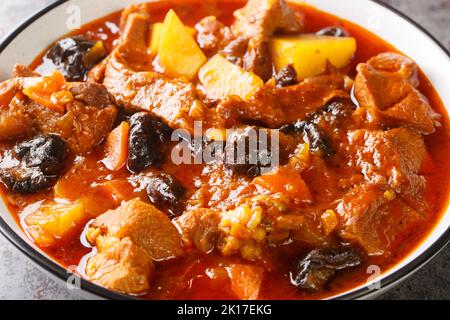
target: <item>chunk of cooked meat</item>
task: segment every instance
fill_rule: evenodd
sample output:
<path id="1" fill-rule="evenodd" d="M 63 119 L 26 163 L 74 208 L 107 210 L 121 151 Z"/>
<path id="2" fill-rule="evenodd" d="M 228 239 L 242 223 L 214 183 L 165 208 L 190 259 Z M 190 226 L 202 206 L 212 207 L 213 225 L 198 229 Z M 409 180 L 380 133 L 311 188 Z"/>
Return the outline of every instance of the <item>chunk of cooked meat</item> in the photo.
<path id="1" fill-rule="evenodd" d="M 108 211 L 95 219 L 88 229 L 87 236 L 88 241 L 97 248 L 94 255 L 87 261 L 86 272 L 88 279 L 110 289 L 130 294 L 145 293 L 150 287 L 151 278 L 154 270 L 153 262 L 175 258 L 183 254 L 180 235 L 175 227 L 167 217 L 153 206 L 136 199 L 124 203 L 117 209 Z"/>
<path id="2" fill-rule="evenodd" d="M 309 78 L 298 84 L 281 88 L 276 88 L 265 86 L 258 90 L 252 99 L 245 101 L 232 97 L 224 100 L 217 106 L 217 113 L 224 119 L 226 127 L 232 127 L 238 123 L 247 122 L 252 123 L 259 122 L 270 128 L 278 128 L 283 125 L 292 123 L 298 120 L 303 120 L 325 106 L 328 102 L 335 98 L 349 98 L 348 94 L 345 90 L 345 78 L 340 75 L 334 74 Z"/>
<path id="3" fill-rule="evenodd" d="M 203 116 L 203 105 L 198 98 L 194 86 L 189 82 L 178 79 L 171 79 L 159 73 L 153 72 L 149 64 L 152 60 L 147 51 L 147 35 L 149 31 L 150 21 L 148 15 L 140 13 L 130 13 L 128 17 L 119 44 L 105 62 L 103 84 L 126 109 L 147 111 L 165 120 L 172 128 L 181 128 L 193 131 L 193 120 L 201 120 Z"/>
<path id="4" fill-rule="evenodd" d="M 211 253 L 215 248 L 219 239 L 220 232 L 218 227 L 221 219 L 219 214 L 211 209 L 201 209 L 203 208 L 186 212 L 177 219 L 176 222 L 183 234 L 183 241 L 189 244 L 193 243 L 197 249 L 204 253 Z"/>
<path id="5" fill-rule="evenodd" d="M 29 136 L 35 133 L 54 133 L 59 135 L 67 142 L 70 149 L 78 154 L 85 154 L 105 138 L 112 128 L 117 114 L 117 110 L 114 99 L 101 84 L 89 83 L 67 83 L 64 93 L 67 99 L 62 113 L 45 106 L 40 102 L 26 96 L 23 92 L 27 87 L 38 81 L 42 81 L 42 77 L 27 77 L 23 78 L 15 78 L 5 82 L 0 86 L 5 89 L 0 95 L 0 102 L 2 106 L 0 113 L 0 139 L 5 140 Z"/>
<path id="6" fill-rule="evenodd" d="M 386 184 L 398 193 L 407 198 L 416 198 L 423 190 L 425 186 L 425 178 L 418 174 L 427 151 L 422 137 L 407 128 L 399 128 L 386 131 L 382 131 L 360 130 L 350 131 L 348 135 L 350 152 L 354 155 L 353 162 L 366 178 L 370 182 L 376 184 Z"/>
<path id="7" fill-rule="evenodd" d="M 246 53 L 243 58 L 243 66 L 245 70 L 254 72 L 264 80 L 268 80 L 272 75 L 272 65 L 268 48 L 268 41 L 271 35 L 276 31 L 281 31 L 289 33 L 298 32 L 302 29 L 302 19 L 288 7 L 284 0 L 250 0 L 242 9 L 235 11 L 235 21 L 231 28 L 233 33 L 236 38 L 243 38 L 248 41 Z"/>
<path id="8" fill-rule="evenodd" d="M 355 95 L 361 107 L 358 111 L 363 114 L 367 113 L 364 120 L 370 124 L 375 125 L 380 123 L 389 126 L 405 126 L 410 128 L 421 134 L 429 134 L 434 132 L 435 128 L 438 123 L 439 115 L 433 111 L 425 96 L 420 93 L 416 88 L 419 85 L 417 65 L 411 60 L 403 56 L 392 53 L 385 53 L 370 59 L 367 63 L 358 65 L 358 74 L 355 81 Z"/>
<path id="9" fill-rule="evenodd" d="M 146 251 L 151 258 L 157 261 L 180 257 L 183 253 L 180 236 L 177 230 L 168 217 L 152 205 L 143 202 L 137 199 L 123 203 L 118 209 L 108 211 L 95 219 L 90 227 L 88 240 L 94 245 L 99 237 L 112 236 L 121 239 L 128 237 L 134 244 Z"/>
<path id="10" fill-rule="evenodd" d="M 0 179 L 7 187 L 11 191 L 19 193 L 31 193 L 41 191 L 49 187 L 58 177 L 64 168 L 68 149 L 66 143 L 57 135 L 50 134 L 46 135 L 39 135 L 30 140 L 15 145 L 12 152 L 6 152 L 2 157 L 0 161 Z"/>
<path id="11" fill-rule="evenodd" d="M 387 256 L 391 254 L 393 246 L 399 235 L 412 229 L 423 223 L 425 216 L 411 207 L 393 192 L 372 184 L 364 184 L 356 187 L 345 195 L 337 205 L 336 210 L 340 217 L 341 221 L 341 226 L 338 234 L 345 239 L 358 242 L 370 255 L 383 255 Z"/>
<path id="12" fill-rule="evenodd" d="M 413 87 L 417 88 L 420 84 L 417 64 L 409 58 L 402 55 L 388 52 L 389 53 L 382 53 L 376 56 L 371 58 L 367 63 L 379 71 L 383 71 L 393 73 L 397 73 L 406 79 Z"/>
<path id="13" fill-rule="evenodd" d="M 128 145 L 128 155 L 127 166 L 130 171 L 134 173 L 139 173 L 149 166 L 162 164 L 165 160 L 167 148 L 167 144 L 170 139 L 171 130 L 166 124 L 159 119 L 145 112 L 140 112 L 134 114 L 130 119 L 130 131 Z"/>
<path id="14" fill-rule="evenodd" d="M 99 237 L 96 242 L 98 252 L 88 260 L 85 271 L 88 279 L 93 282 L 113 290 L 127 294 L 142 294 L 150 289 L 150 283 L 154 270 L 154 265 L 147 251 L 134 244 L 131 239 L 127 237 L 120 239 L 113 236 Z"/>
<path id="15" fill-rule="evenodd" d="M 222 43 L 227 36 L 229 29 L 214 16 L 207 16 L 199 21 L 195 26 L 195 28 L 197 31 L 197 41 L 201 49 L 209 56 L 215 54 L 219 50 Z"/>
<path id="16" fill-rule="evenodd" d="M 316 292 L 323 289 L 326 284 L 330 281 L 337 271 L 355 267 L 362 263 L 362 259 L 360 253 L 355 249 L 349 246 L 341 246 L 337 247 L 326 247 L 313 250 L 304 258 L 300 259 L 296 267 L 296 270 L 292 276 L 292 283 L 298 287 L 305 290 Z"/>

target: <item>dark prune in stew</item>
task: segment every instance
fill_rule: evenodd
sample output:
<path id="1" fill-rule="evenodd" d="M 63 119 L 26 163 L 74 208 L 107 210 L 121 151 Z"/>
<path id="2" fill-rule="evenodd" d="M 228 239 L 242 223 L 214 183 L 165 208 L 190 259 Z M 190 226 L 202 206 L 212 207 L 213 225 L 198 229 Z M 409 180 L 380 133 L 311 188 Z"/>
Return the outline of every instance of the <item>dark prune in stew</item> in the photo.
<path id="1" fill-rule="evenodd" d="M 20 158 L 25 165 L 30 168 L 37 167 L 46 175 L 56 175 L 60 173 L 64 167 L 65 159 L 68 151 L 66 142 L 57 135 L 51 134 L 37 136 L 30 140 L 17 144 L 14 148 L 14 152 L 18 158 Z"/>
<path id="2" fill-rule="evenodd" d="M 294 85 L 298 82 L 297 73 L 295 69 L 292 64 L 288 64 L 287 66 L 282 69 L 276 74 L 275 79 L 276 83 L 276 87 L 280 88 L 289 86 Z"/>
<path id="3" fill-rule="evenodd" d="M 10 191 L 20 193 L 32 193 L 44 190 L 49 187 L 58 177 L 64 168 L 68 150 L 66 143 L 58 135 L 49 134 L 38 136 L 32 139 L 18 144 L 13 148 L 13 152 L 8 152 L 1 158 L 0 178 Z"/>
<path id="4" fill-rule="evenodd" d="M 346 119 L 351 120 L 351 116 L 353 112 L 356 108 L 350 99 L 340 98 L 335 99 L 327 103 L 325 107 L 315 113 L 310 117 L 309 122 L 319 125 L 320 123 L 324 123 L 333 128 L 337 127 L 342 126 L 342 122 Z"/>
<path id="5" fill-rule="evenodd" d="M 227 139 L 227 143 L 224 154 L 224 167 L 228 170 L 235 174 L 251 177 L 255 177 L 261 175 L 265 169 L 269 169 L 272 164 L 272 153 L 270 139 L 270 134 L 267 134 L 267 140 L 264 141 L 257 128 L 253 127 L 247 127 L 247 128 L 235 130 Z"/>
<path id="6" fill-rule="evenodd" d="M 44 62 L 50 62 L 64 75 L 67 80 L 72 81 L 83 81 L 88 71 L 97 63 L 108 54 L 101 41 L 97 41 L 86 39 L 81 36 L 75 36 L 59 40 L 53 47 L 49 49 L 44 58 Z"/>
<path id="7" fill-rule="evenodd" d="M 146 168 L 152 165 L 159 165 L 164 162 L 167 149 L 167 142 L 170 141 L 171 133 L 171 129 L 161 120 L 145 112 L 139 112 L 130 117 L 130 127 L 129 146 L 127 166 L 130 171 L 134 173 L 140 173 Z"/>
<path id="8" fill-rule="evenodd" d="M 355 267 L 362 263 L 362 258 L 360 254 L 355 248 L 348 246 L 340 246 L 336 247 L 326 247 L 313 250 L 305 257 L 299 260 L 296 267 L 296 271 L 292 275 L 291 281 L 295 286 L 308 291 L 316 292 L 322 290 L 326 284 L 330 281 L 337 271 Z"/>
<path id="9" fill-rule="evenodd" d="M 349 35 L 348 31 L 343 28 L 334 26 L 330 27 L 329 27 L 319 30 L 316 34 L 319 36 L 323 36 L 342 37 L 348 37 Z"/>
<path id="10" fill-rule="evenodd" d="M 171 219 L 182 214 L 184 208 L 183 199 L 186 193 L 186 189 L 181 185 L 179 181 L 169 174 L 162 173 L 149 176 L 146 180 L 147 185 L 146 189 L 148 197 L 151 203 L 161 210 L 168 212 Z"/>
<path id="11" fill-rule="evenodd" d="M 332 143 L 331 139 L 326 132 L 313 123 L 303 120 L 299 120 L 292 124 L 286 125 L 280 128 L 281 133 L 290 134 L 294 133 L 303 135 L 304 140 L 310 144 L 310 149 L 315 152 L 321 152 L 324 156 L 328 157 L 333 154 L 333 150 Z"/>

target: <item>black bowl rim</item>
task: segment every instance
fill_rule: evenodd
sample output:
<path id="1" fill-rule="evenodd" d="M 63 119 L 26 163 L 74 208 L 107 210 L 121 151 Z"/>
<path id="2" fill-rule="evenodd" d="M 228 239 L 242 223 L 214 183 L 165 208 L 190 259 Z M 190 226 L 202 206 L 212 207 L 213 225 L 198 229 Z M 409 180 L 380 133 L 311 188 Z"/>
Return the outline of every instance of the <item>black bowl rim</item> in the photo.
<path id="1" fill-rule="evenodd" d="M 403 267 L 381 280 L 381 289 L 371 288 L 366 286 L 352 291 L 331 297 L 331 299 L 360 299 L 374 295 L 400 282 L 422 267 L 441 251 L 450 241 L 450 226 L 437 240 L 420 255 Z M 25 241 L 8 225 L 4 219 L 0 217 L 0 231 L 12 244 L 44 270 L 57 277 L 61 280 L 67 281 L 73 274 L 62 267 L 51 259 L 42 254 Z M 23 31 L 34 22 L 50 11 L 71 0 L 57 0 L 31 16 L 4 38 L 0 45 L 0 54 L 4 51 L 11 42 Z M 89 293 L 102 298 L 109 299 L 120 299 L 124 300 L 135 299 L 135 297 L 114 292 L 81 278 L 81 288 Z M 379 0 L 369 0 L 391 11 L 405 20 L 423 32 L 444 51 L 450 60 L 450 53 L 445 46 L 438 41 L 431 33 L 413 19 L 397 9 Z"/>

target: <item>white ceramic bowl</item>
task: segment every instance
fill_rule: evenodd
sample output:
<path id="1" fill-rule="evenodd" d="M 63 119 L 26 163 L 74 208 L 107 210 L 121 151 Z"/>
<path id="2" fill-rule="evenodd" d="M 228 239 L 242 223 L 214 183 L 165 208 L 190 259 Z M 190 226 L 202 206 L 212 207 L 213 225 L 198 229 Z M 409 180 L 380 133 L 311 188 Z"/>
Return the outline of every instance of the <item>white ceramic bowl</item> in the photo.
<path id="1" fill-rule="evenodd" d="M 416 23 L 401 13 L 385 5 L 373 0 L 291 0 L 291 2 L 304 2 L 355 23 L 378 35 L 415 60 L 431 81 L 449 111 L 450 103 L 449 77 L 450 73 L 450 55 L 435 39 Z M 60 0 L 50 5 L 30 18 L 7 37 L 0 45 L 0 81 L 7 79 L 15 63 L 29 64 L 40 52 L 61 36 L 69 32 L 67 21 L 68 14 L 80 8 L 82 25 L 86 23 L 121 9 L 132 3 L 146 2 L 143 0 L 96 0 L 94 6 L 92 0 Z M 401 262 L 380 276 L 381 290 L 365 285 L 355 288 L 334 297 L 344 299 L 371 298 L 398 283 L 421 267 L 442 249 L 450 239 L 450 210 L 447 210 L 441 220 L 429 236 Z M 0 230 L 10 241 L 44 270 L 61 280 L 66 280 L 71 274 L 56 263 L 30 241 L 6 209 L 2 201 L 0 204 Z M 112 292 L 81 279 L 82 292 L 88 297 L 113 298 L 128 298 L 122 295 Z"/>

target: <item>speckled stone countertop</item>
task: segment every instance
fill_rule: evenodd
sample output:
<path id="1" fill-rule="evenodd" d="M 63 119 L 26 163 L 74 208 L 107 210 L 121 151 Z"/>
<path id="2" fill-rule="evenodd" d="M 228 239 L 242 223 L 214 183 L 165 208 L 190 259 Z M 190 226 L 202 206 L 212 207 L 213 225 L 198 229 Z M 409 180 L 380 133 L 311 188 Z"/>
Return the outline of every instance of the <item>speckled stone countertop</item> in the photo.
<path id="1" fill-rule="evenodd" d="M 50 279 L 44 274 L 29 260 L 0 235 L 0 299 L 81 299 L 76 291 L 68 290 L 65 285 Z M 437 257 L 403 283 L 380 297 L 382 299 L 450 299 L 450 246 L 446 247 Z M 450 0 L 383 0 L 387 3 L 399 9 L 411 17 L 432 33 L 436 37 L 450 50 Z M 26 17 L 48 4 L 53 0 L 0 0 L 0 39 L 4 36 Z"/>

